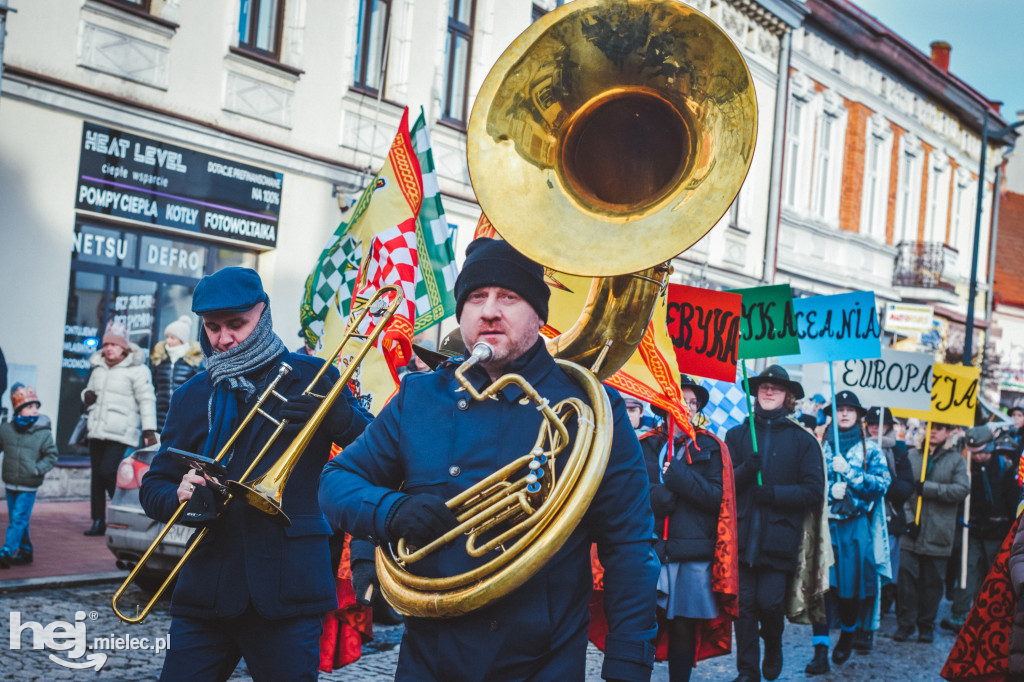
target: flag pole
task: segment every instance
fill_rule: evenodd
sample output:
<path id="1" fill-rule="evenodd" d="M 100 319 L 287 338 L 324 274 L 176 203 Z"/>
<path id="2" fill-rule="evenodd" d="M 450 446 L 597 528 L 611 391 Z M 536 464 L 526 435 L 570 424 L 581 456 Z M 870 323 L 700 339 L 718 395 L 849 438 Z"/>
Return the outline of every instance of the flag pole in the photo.
<path id="1" fill-rule="evenodd" d="M 925 480 L 927 471 L 927 465 L 929 456 L 930 442 L 931 420 L 926 421 L 926 433 L 921 467 L 920 482 L 923 484 Z M 923 495 L 923 489 L 918 495 L 915 517 L 915 525 L 920 526 L 920 519 L 922 507 Z"/>
<path id="2" fill-rule="evenodd" d="M 758 454 L 758 450 L 754 420 L 754 411 L 752 398 L 750 394 L 748 375 L 745 360 L 741 360 L 740 363 L 743 369 L 743 379 L 748 409 L 748 422 L 751 434 L 754 455 Z M 763 485 L 761 470 L 757 471 L 757 479 L 758 485 Z"/>
<path id="3" fill-rule="evenodd" d="M 837 408 L 835 404 L 836 398 L 834 380 L 833 362 L 829 361 L 830 387 L 832 398 L 832 416 L 831 418 L 834 441 L 833 456 L 842 456 L 839 450 L 839 440 L 837 420 Z"/>

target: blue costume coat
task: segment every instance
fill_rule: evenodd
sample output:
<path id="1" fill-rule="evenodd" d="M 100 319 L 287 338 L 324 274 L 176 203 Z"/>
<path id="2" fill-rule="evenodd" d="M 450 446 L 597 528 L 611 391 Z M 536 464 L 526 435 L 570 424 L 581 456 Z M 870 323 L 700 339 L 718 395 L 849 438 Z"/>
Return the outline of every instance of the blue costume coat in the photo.
<path id="1" fill-rule="evenodd" d="M 651 675 L 655 629 L 655 589 L 660 565 L 653 551 L 653 524 L 646 471 L 638 443 L 618 393 L 609 388 L 614 424 L 613 446 L 603 480 L 583 520 L 556 555 L 530 580 L 504 599 L 465 616 L 442 620 L 407 618 L 396 679 L 421 680 L 583 680 L 592 582 L 590 547 L 595 541 L 605 572 L 605 608 L 609 624 L 604 673 L 605 677 L 646 681 Z M 432 373 L 406 375 L 400 390 L 368 429 L 323 470 L 319 501 L 331 525 L 379 544 L 387 540 L 387 522 L 395 506 L 409 494 L 430 493 L 448 500 L 533 448 L 542 417 L 516 386 L 506 387 L 499 398 L 474 402 L 454 378 L 455 362 L 447 362 Z M 583 397 L 581 389 L 559 369 L 540 341 L 506 371 L 522 374 L 552 404 L 571 396 Z M 415 565 L 420 575 L 439 576 L 460 573 L 475 565 L 460 540 Z M 466 374 L 479 390 L 491 382 L 483 369 L 475 368 Z"/>
<path id="2" fill-rule="evenodd" d="M 282 505 L 292 524 L 285 528 L 237 499 L 230 502 L 182 570 L 172 597 L 172 616 L 224 619 L 241 615 L 250 603 L 262 617 L 273 619 L 320 614 L 338 607 L 328 545 L 331 532 L 315 500 L 320 473 L 329 456 L 332 440 L 343 447 L 356 437 L 373 417 L 363 411 L 347 389 L 335 405 L 347 400 L 353 409 L 347 424 L 336 425 L 337 433 L 327 433 L 327 427 L 319 428 L 287 481 Z M 141 485 L 140 500 L 148 516 L 165 522 L 179 506 L 176 491 L 187 468 L 165 452 L 167 447 L 202 454 L 210 429 L 207 411 L 213 386 L 205 370 L 174 392 L 159 452 Z M 283 355 L 260 377 L 251 377 L 257 389 L 253 402 L 276 373 L 277 366 L 284 360 L 294 369 L 277 386 L 278 393 L 295 398 L 308 385 L 324 362 L 317 358 L 292 353 Z M 238 480 L 275 428 L 272 423 L 257 415 L 239 438 L 227 468 L 229 480 Z M 264 457 L 253 477 L 266 471 L 278 459 L 298 429 L 286 429 Z M 340 376 L 333 366 L 325 374 L 318 391 L 322 396 Z M 238 421 L 248 413 L 253 403 L 245 403 L 237 392 Z M 277 418 L 282 403 L 272 397 L 263 408 Z"/>

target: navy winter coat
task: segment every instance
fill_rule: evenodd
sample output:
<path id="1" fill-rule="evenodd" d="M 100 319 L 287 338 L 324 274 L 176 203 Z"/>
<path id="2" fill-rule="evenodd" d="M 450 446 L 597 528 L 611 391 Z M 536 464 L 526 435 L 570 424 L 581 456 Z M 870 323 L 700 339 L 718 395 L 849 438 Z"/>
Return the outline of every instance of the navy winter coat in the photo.
<path id="1" fill-rule="evenodd" d="M 595 541 L 605 570 L 605 608 L 609 627 L 604 668 L 606 678 L 647 681 L 651 674 L 656 619 L 655 589 L 660 565 L 652 549 L 653 524 L 643 459 L 619 394 L 608 388 L 614 420 L 613 445 L 604 478 L 582 522 L 555 555 L 533 578 L 502 600 L 464 616 L 440 620 L 407 617 L 396 680 L 557 680 L 564 682 L 584 679 L 592 576 L 589 550 Z M 454 378 L 455 362 L 445 362 L 433 373 L 407 373 L 399 391 L 364 434 L 324 468 L 319 500 L 331 526 L 378 543 L 386 541 L 388 515 L 409 494 L 431 493 L 448 500 L 533 448 L 542 418 L 517 387 L 505 387 L 500 398 L 474 402 Z M 540 341 L 506 371 L 522 374 L 552 404 L 583 392 L 556 365 Z M 416 564 L 416 573 L 434 577 L 458 574 L 479 563 L 466 555 L 464 541 L 458 541 Z M 478 366 L 466 374 L 479 390 L 491 382 Z"/>
<path id="2" fill-rule="evenodd" d="M 738 544 L 740 561 L 753 566 L 765 565 L 780 571 L 796 571 L 805 512 L 823 503 L 825 482 L 821 448 L 815 437 L 790 415 L 780 415 L 769 418 L 756 413 L 755 422 L 758 450 L 762 458 L 762 484 L 770 488 L 772 500 L 756 503 L 752 495 L 757 484 L 757 471 L 747 462 L 753 451 L 749 423 L 745 421 L 729 430 L 725 440 L 734 464 L 737 499 Z"/>
<path id="3" fill-rule="evenodd" d="M 283 507 L 292 525 L 282 526 L 237 499 L 230 502 L 182 570 L 172 597 L 171 616 L 217 619 L 239 617 L 251 603 L 264 618 L 276 619 L 323 613 L 338 607 L 328 541 L 331 531 L 318 507 L 316 493 L 320 473 L 329 456 L 332 440 L 345 447 L 371 420 L 347 390 L 336 405 L 345 399 L 353 408 L 348 425 L 340 424 L 338 433 L 326 433 L 324 426 L 316 432 L 284 488 Z M 179 506 L 176 490 L 188 469 L 165 452 L 169 447 L 200 454 L 210 431 L 206 409 L 214 386 L 204 370 L 174 393 L 160 448 L 141 484 L 140 501 L 148 516 L 165 522 Z M 263 376 L 251 376 L 259 394 L 276 373 L 277 367 L 283 360 L 294 368 L 277 386 L 277 391 L 290 398 L 298 395 L 310 383 L 324 361 L 317 358 L 292 353 L 282 355 Z M 238 480 L 275 428 L 271 422 L 257 415 L 236 443 L 228 468 L 227 480 Z M 280 435 L 255 471 L 254 478 L 274 465 L 297 431 L 289 428 Z M 319 392 L 322 396 L 340 376 L 333 367 L 325 375 Z M 282 403 L 271 397 L 263 408 L 277 418 Z M 239 422 L 253 406 L 238 400 Z"/>
<path id="4" fill-rule="evenodd" d="M 713 560 L 717 537 L 718 520 L 723 493 L 722 460 L 719 441 L 703 430 L 697 430 L 697 448 L 688 437 L 677 439 L 677 449 L 662 482 L 661 469 L 661 452 L 668 439 L 662 432 L 652 432 L 641 440 L 649 478 L 652 507 L 655 517 L 655 529 L 660 539 L 656 545 L 658 554 L 663 562 L 708 561 Z M 665 536 L 665 522 L 668 518 L 667 540 Z"/>

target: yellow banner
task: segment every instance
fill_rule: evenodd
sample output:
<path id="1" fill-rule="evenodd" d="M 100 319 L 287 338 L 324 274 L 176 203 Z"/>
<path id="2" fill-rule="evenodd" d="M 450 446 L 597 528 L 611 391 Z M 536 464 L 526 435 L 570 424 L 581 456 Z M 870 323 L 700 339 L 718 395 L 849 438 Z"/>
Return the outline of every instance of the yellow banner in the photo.
<path id="1" fill-rule="evenodd" d="M 973 426 L 975 421 L 980 375 L 980 368 L 938 363 L 933 366 L 933 383 L 931 395 L 931 407 L 929 411 L 900 409 L 892 408 L 893 415 L 901 419 L 912 418 L 961 426 Z"/>

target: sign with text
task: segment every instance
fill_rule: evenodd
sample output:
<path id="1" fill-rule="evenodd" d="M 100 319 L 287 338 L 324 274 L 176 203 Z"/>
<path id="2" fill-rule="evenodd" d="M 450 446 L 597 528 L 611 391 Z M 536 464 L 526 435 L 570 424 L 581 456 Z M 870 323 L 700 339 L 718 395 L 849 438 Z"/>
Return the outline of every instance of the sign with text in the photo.
<path id="1" fill-rule="evenodd" d="M 926 353 L 913 353 L 882 348 L 880 358 L 868 359 L 853 359 L 836 362 L 833 369 L 837 391 L 848 390 L 856 394 L 862 405 L 928 411 L 931 403 L 933 355 Z"/>
<path id="2" fill-rule="evenodd" d="M 808 363 L 879 357 L 881 349 L 879 321 L 875 305 L 874 292 L 867 291 L 825 296 L 816 296 L 794 299 L 793 310 L 800 350 L 799 354 L 778 358 L 781 364 Z"/>
<path id="3" fill-rule="evenodd" d="M 933 317 L 933 310 L 931 306 L 898 302 L 900 303 L 887 303 L 886 308 L 885 329 L 890 332 L 906 335 L 931 332 Z"/>
<path id="4" fill-rule="evenodd" d="M 84 122 L 75 209 L 128 219 L 145 224 L 168 227 L 230 239 L 253 245 L 271 247 L 276 245 L 283 174 L 115 129 Z"/>
<path id="5" fill-rule="evenodd" d="M 667 328 L 673 344 L 680 372 L 707 378 L 734 382 L 736 374 L 740 323 L 742 314 L 742 296 L 738 294 L 704 289 L 677 284 L 669 284 L 667 300 Z"/>
<path id="6" fill-rule="evenodd" d="M 790 284 L 768 286 L 733 290 L 729 293 L 740 294 L 742 298 L 742 315 L 738 356 L 742 359 L 753 359 L 798 353 L 800 349 L 793 317 L 793 299 Z"/>
<path id="7" fill-rule="evenodd" d="M 913 418 L 961 426 L 973 426 L 975 421 L 980 375 L 980 368 L 938 363 L 933 365 L 933 382 L 930 409 L 926 411 L 892 409 L 894 416 L 901 418 Z"/>

